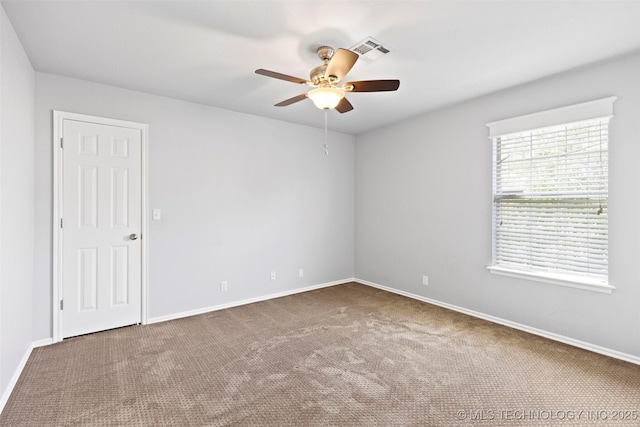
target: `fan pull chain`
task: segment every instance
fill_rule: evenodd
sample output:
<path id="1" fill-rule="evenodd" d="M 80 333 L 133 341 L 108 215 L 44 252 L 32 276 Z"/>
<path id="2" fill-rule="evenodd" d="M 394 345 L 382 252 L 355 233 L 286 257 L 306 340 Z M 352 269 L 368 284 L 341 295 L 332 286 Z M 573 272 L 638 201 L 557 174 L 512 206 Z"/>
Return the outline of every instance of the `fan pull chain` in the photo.
<path id="1" fill-rule="evenodd" d="M 324 113 L 325 118 L 324 125 L 324 145 L 325 155 L 329 155 L 328 146 L 328 110 L 325 110 Z"/>

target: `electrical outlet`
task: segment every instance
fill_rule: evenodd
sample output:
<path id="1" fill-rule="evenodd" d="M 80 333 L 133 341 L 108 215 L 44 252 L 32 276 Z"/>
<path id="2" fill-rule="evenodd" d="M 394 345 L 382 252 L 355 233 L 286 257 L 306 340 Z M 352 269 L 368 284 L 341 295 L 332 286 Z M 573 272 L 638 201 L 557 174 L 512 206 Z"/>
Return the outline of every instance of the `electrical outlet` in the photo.
<path id="1" fill-rule="evenodd" d="M 276 272 L 274 271 L 272 271 L 270 277 L 270 278 L 272 281 L 276 280 Z"/>
<path id="2" fill-rule="evenodd" d="M 301 268 L 299 270 L 299 276 L 300 278 L 304 277 L 304 270 L 305 269 Z"/>
<path id="3" fill-rule="evenodd" d="M 220 291 L 224 292 L 228 290 L 228 285 L 227 281 L 221 281 L 220 284 Z"/>
<path id="4" fill-rule="evenodd" d="M 422 283 L 424 286 L 428 286 L 428 276 L 424 275 L 423 274 Z"/>

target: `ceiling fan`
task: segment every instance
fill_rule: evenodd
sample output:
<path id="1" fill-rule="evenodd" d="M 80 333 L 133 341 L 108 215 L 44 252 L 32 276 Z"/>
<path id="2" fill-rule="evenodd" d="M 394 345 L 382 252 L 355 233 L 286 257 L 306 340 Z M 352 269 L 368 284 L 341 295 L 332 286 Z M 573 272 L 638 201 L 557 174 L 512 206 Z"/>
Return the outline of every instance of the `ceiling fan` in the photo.
<path id="1" fill-rule="evenodd" d="M 351 69 L 359 58 L 358 54 L 352 51 L 340 48 L 336 51 L 330 46 L 321 46 L 316 50 L 317 54 L 324 64 L 313 68 L 310 73 L 310 80 L 296 77 L 264 69 L 259 69 L 254 72 L 265 76 L 300 84 L 311 86 L 315 88 L 306 93 L 285 100 L 274 105 L 280 107 L 287 106 L 305 99 L 310 98 L 318 108 L 328 110 L 334 108 L 341 113 L 346 113 L 354 108 L 344 95 L 350 92 L 370 92 L 393 91 L 397 90 L 400 84 L 399 80 L 372 80 L 348 82 L 338 86 L 341 81 Z"/>

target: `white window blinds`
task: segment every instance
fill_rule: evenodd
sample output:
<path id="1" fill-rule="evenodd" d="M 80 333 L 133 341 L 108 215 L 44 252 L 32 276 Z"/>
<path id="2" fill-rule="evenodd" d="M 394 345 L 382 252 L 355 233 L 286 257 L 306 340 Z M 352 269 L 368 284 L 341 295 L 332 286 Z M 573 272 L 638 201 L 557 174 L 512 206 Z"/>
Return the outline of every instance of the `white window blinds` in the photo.
<path id="1" fill-rule="evenodd" d="M 531 272 L 588 278 L 607 283 L 608 266 L 608 126 L 610 115 L 587 119 L 492 136 L 494 149 L 494 260 L 494 266 Z M 543 116 L 559 118 L 552 111 L 510 120 L 531 124 L 532 120 Z M 609 98 L 611 107 L 616 98 Z M 559 109 L 558 112 L 566 113 L 568 109 Z M 503 129 L 506 121 L 498 122 Z"/>

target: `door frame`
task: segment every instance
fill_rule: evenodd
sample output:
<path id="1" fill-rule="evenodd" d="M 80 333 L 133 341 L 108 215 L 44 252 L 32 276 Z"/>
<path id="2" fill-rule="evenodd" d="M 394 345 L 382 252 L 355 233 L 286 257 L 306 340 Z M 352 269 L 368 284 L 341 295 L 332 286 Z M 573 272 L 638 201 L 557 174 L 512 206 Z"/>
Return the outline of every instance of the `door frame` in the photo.
<path id="1" fill-rule="evenodd" d="M 63 247 L 64 239 L 61 221 L 63 210 L 64 195 L 62 190 L 64 168 L 61 141 L 63 134 L 63 120 L 71 120 L 137 129 L 141 134 L 141 254 L 141 297 L 140 318 L 142 324 L 148 324 L 148 223 L 147 219 L 148 205 L 148 124 L 61 111 L 53 110 L 53 135 L 52 139 L 53 157 L 53 206 L 52 229 L 53 240 L 52 251 L 52 336 L 53 342 L 62 341 L 62 310 L 60 310 L 60 297 L 63 285 L 62 276 Z"/>

